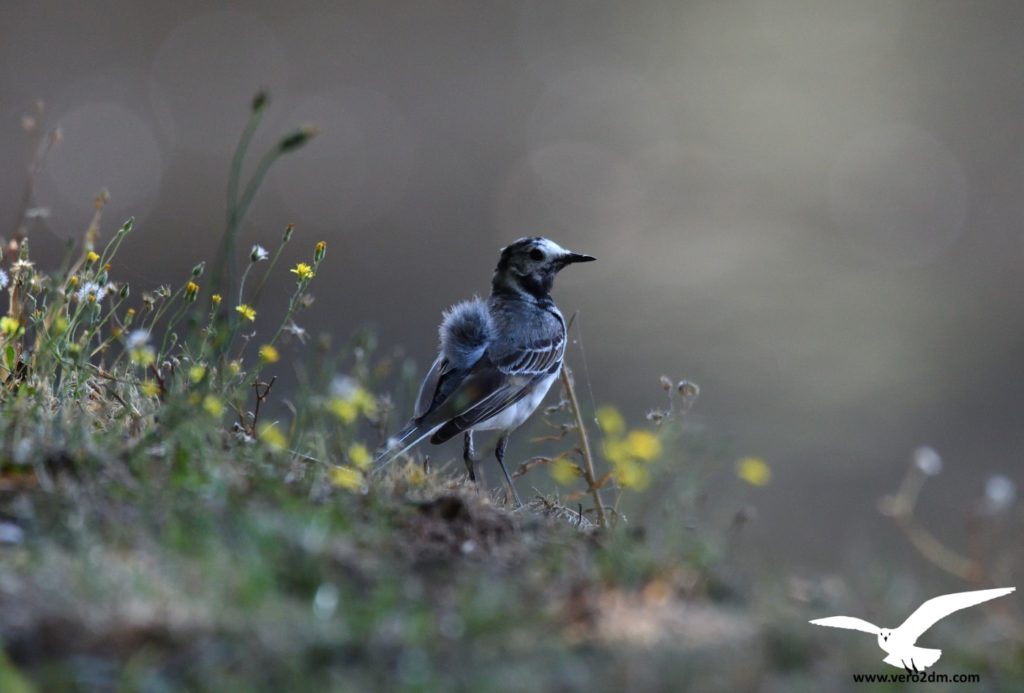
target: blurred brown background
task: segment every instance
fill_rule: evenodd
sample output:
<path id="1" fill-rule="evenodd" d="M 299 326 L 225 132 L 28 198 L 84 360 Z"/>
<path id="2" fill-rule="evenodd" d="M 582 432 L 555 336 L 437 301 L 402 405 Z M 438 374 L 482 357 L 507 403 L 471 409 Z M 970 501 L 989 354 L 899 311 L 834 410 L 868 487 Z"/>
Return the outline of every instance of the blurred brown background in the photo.
<path id="1" fill-rule="evenodd" d="M 930 485 L 922 511 L 935 530 L 958 541 L 964 507 L 981 495 L 988 475 L 1001 472 L 1020 483 L 1024 430 L 1024 278 L 1024 78 L 1024 5 L 1016 2 L 771 0 L 639 3 L 551 2 L 226 3 L 20 2 L 0 3 L 0 219 L 14 225 L 29 152 L 19 121 L 38 97 L 65 135 L 38 184 L 37 203 L 52 210 L 32 241 L 56 256 L 60 239 L 80 237 L 99 187 L 109 187 L 108 229 L 131 213 L 140 221 L 115 273 L 141 287 L 182 278 L 198 259 L 212 258 L 222 226 L 227 166 L 255 90 L 268 86 L 274 99 L 262 141 L 304 120 L 317 122 L 324 134 L 273 172 L 246 226 L 241 243 L 274 244 L 287 221 L 299 226 L 290 261 L 323 237 L 331 244 L 328 262 L 313 288 L 320 301 L 301 323 L 343 339 L 359 326 L 374 326 L 383 345 L 405 344 L 424 366 L 430 361 L 440 308 L 487 287 L 498 248 L 521 235 L 544 234 L 601 260 L 562 275 L 555 295 L 566 314 L 579 309 L 595 401 L 618 403 L 634 422 L 659 401 L 658 375 L 690 378 L 703 386 L 698 415 L 739 455 L 762 455 L 774 469 L 773 483 L 752 496 L 760 511 L 749 545 L 790 564 L 842 570 L 856 546 L 894 552 L 906 547 L 876 510 L 876 498 L 895 487 L 915 446 L 930 444 L 946 458 L 945 472 Z"/>

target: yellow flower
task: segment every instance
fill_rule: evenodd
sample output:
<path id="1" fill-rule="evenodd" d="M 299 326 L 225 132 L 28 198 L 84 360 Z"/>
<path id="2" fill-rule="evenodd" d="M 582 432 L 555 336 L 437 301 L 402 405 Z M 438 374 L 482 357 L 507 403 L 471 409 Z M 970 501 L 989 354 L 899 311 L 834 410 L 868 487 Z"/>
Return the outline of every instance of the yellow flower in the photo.
<path id="1" fill-rule="evenodd" d="M 20 321 L 10 315 L 0 318 L 0 332 L 7 336 L 11 337 L 16 336 L 21 329 Z"/>
<path id="2" fill-rule="evenodd" d="M 658 437 L 649 431 L 639 430 L 634 430 L 629 433 L 626 439 L 626 444 L 631 455 L 646 462 L 652 461 L 660 456 L 662 451 L 662 444 Z"/>
<path id="3" fill-rule="evenodd" d="M 330 481 L 334 486 L 351 491 L 359 490 L 363 484 L 363 473 L 350 467 L 340 466 L 334 466 L 330 471 Z"/>
<path id="4" fill-rule="evenodd" d="M 241 361 L 236 359 L 231 361 L 228 365 L 228 370 L 232 376 L 236 376 L 240 373 L 242 369 L 242 365 Z"/>
<path id="5" fill-rule="evenodd" d="M 155 353 L 152 347 L 147 345 L 131 350 L 130 355 L 131 361 L 137 365 L 144 367 L 147 367 L 154 363 L 155 359 Z"/>
<path id="6" fill-rule="evenodd" d="M 565 457 L 559 457 L 552 461 L 550 468 L 550 474 L 555 481 L 562 485 L 567 486 L 574 484 L 581 476 L 578 466 Z"/>
<path id="7" fill-rule="evenodd" d="M 349 448 L 347 452 L 348 458 L 353 465 L 360 469 L 366 469 L 372 461 L 372 457 L 365 445 L 361 443 L 354 443 Z"/>
<path id="8" fill-rule="evenodd" d="M 296 267 L 290 270 L 291 273 L 296 274 L 299 280 L 300 281 L 312 279 L 315 275 L 312 267 L 308 263 L 298 262 Z"/>
<path id="9" fill-rule="evenodd" d="M 186 285 L 184 294 L 187 301 L 191 301 L 195 300 L 200 289 L 199 285 L 192 281 L 189 281 Z"/>
<path id="10" fill-rule="evenodd" d="M 239 304 L 235 309 L 243 318 L 251 322 L 255 320 L 256 314 L 256 310 L 247 304 Z"/>
<path id="11" fill-rule="evenodd" d="M 624 440 L 618 439 L 606 439 L 602 444 L 602 450 L 605 458 L 613 465 L 624 463 L 631 461 L 630 452 L 628 446 Z"/>
<path id="12" fill-rule="evenodd" d="M 650 476 L 648 468 L 631 460 L 615 465 L 615 478 L 622 487 L 640 491 L 646 489 L 650 481 Z"/>
<path id="13" fill-rule="evenodd" d="M 90 263 L 94 263 L 98 261 L 101 257 L 94 251 L 89 251 L 86 256 L 86 260 Z"/>
<path id="14" fill-rule="evenodd" d="M 211 301 L 214 306 L 218 306 L 221 302 L 222 301 L 222 297 L 218 292 L 217 294 L 213 294 L 211 297 Z"/>
<path id="15" fill-rule="evenodd" d="M 745 457 L 737 462 L 736 473 L 740 479 L 753 486 L 763 486 L 769 483 L 771 479 L 771 470 L 769 466 L 762 458 L 756 457 Z"/>
<path id="16" fill-rule="evenodd" d="M 349 424 L 355 421 L 359 414 L 366 416 L 372 416 L 376 410 L 376 402 L 373 396 L 363 387 L 357 386 L 346 396 L 335 396 L 328 403 L 327 408 L 343 423 Z"/>
<path id="17" fill-rule="evenodd" d="M 411 463 L 406 466 L 404 470 L 407 482 L 411 485 L 416 486 L 421 486 L 426 482 L 427 476 L 425 472 L 421 466 L 415 463 Z"/>
<path id="18" fill-rule="evenodd" d="M 608 405 L 604 405 L 596 410 L 596 415 L 599 426 L 606 435 L 613 436 L 620 436 L 625 430 L 626 424 L 621 414 L 614 406 Z"/>
<path id="19" fill-rule="evenodd" d="M 189 372 L 189 379 L 192 383 L 197 384 L 201 382 L 205 376 L 206 372 L 206 366 L 199 364 L 197 364 L 190 367 Z"/>
<path id="20" fill-rule="evenodd" d="M 285 448 L 287 444 L 287 440 L 275 424 L 269 424 L 265 423 L 260 425 L 258 433 L 259 439 L 275 450 L 281 450 Z"/>
<path id="21" fill-rule="evenodd" d="M 144 396 L 151 397 L 157 396 L 160 391 L 159 385 L 154 380 L 145 380 L 141 386 L 141 391 Z"/>
<path id="22" fill-rule="evenodd" d="M 279 359 L 279 351 L 272 345 L 266 344 L 259 347 L 259 357 L 262 362 L 269 364 L 276 363 Z"/>
<path id="23" fill-rule="evenodd" d="M 213 395 L 207 395 L 203 400 L 203 409 L 208 415 L 216 419 L 220 418 L 224 410 L 224 406 L 220 399 Z"/>
<path id="24" fill-rule="evenodd" d="M 68 286 L 72 289 L 76 288 L 79 283 L 79 279 L 77 275 L 72 275 L 68 281 Z"/>
<path id="25" fill-rule="evenodd" d="M 59 336 L 65 333 L 69 326 L 69 321 L 65 316 L 61 315 L 54 322 L 52 328 L 52 332 L 54 336 Z"/>
<path id="26" fill-rule="evenodd" d="M 323 241 L 321 241 L 316 244 L 314 251 L 314 259 L 316 263 L 321 262 L 325 256 L 326 250 L 326 243 Z"/>

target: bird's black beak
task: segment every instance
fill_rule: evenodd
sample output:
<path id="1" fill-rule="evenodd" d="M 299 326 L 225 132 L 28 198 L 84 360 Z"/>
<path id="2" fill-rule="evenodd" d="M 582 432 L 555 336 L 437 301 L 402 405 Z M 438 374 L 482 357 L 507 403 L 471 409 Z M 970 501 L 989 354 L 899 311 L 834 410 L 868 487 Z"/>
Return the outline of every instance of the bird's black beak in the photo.
<path id="1" fill-rule="evenodd" d="M 595 261 L 596 257 L 580 253 L 570 252 L 561 256 L 557 261 L 558 269 L 561 269 L 570 264 Z"/>

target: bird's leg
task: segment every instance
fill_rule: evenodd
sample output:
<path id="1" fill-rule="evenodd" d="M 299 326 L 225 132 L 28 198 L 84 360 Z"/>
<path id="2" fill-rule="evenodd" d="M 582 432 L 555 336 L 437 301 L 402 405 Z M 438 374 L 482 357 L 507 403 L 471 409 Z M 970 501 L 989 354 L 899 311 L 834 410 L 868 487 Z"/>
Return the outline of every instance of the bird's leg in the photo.
<path id="1" fill-rule="evenodd" d="M 463 456 L 470 481 L 476 483 L 476 478 L 474 464 L 474 460 L 475 452 L 474 448 L 473 435 L 472 431 L 466 431 L 464 435 L 464 447 Z"/>
<path id="2" fill-rule="evenodd" d="M 504 459 L 509 437 L 509 433 L 504 433 L 498 440 L 495 451 L 496 458 L 503 473 L 509 490 L 515 502 L 516 507 L 521 507 L 522 503 L 518 496 L 515 487 L 504 463 Z"/>

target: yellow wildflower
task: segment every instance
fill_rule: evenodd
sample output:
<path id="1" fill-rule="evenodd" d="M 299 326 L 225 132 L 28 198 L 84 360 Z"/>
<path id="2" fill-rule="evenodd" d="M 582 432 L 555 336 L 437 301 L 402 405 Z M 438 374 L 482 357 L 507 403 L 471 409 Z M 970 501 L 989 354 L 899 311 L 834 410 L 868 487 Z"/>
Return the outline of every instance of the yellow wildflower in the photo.
<path id="1" fill-rule="evenodd" d="M 266 423 L 259 426 L 258 437 L 271 448 L 278 450 L 284 449 L 287 444 L 287 439 L 281 432 L 276 425 L 271 423 L 267 424 Z"/>
<path id="2" fill-rule="evenodd" d="M 11 337 L 16 336 L 21 329 L 21 325 L 17 318 L 8 315 L 0 318 L 0 332 L 7 336 Z"/>
<path id="3" fill-rule="evenodd" d="M 613 436 L 619 436 L 624 432 L 626 426 L 625 421 L 620 413 L 614 406 L 609 405 L 605 405 L 597 409 L 596 415 L 599 426 L 606 435 Z"/>
<path id="4" fill-rule="evenodd" d="M 343 423 L 350 424 L 354 422 L 358 415 L 358 408 L 352 400 L 339 397 L 335 397 L 330 400 L 327 408 L 332 413 Z"/>
<path id="5" fill-rule="evenodd" d="M 578 466 L 565 457 L 559 457 L 552 461 L 550 468 L 550 474 L 555 481 L 564 486 L 569 486 L 575 483 L 580 477 L 580 472 Z"/>
<path id="6" fill-rule="evenodd" d="M 131 350 L 130 355 L 131 361 L 137 365 L 144 367 L 147 367 L 154 363 L 155 359 L 155 352 L 151 346 L 146 345 Z"/>
<path id="7" fill-rule="evenodd" d="M 630 454 L 635 457 L 646 462 L 652 461 L 660 456 L 662 451 L 662 445 L 660 439 L 655 435 L 649 431 L 641 430 L 634 430 L 629 433 L 625 441 Z"/>
<path id="8" fill-rule="evenodd" d="M 312 267 L 308 263 L 298 262 L 296 267 L 290 270 L 291 273 L 296 274 L 299 280 L 300 281 L 312 279 L 315 275 Z"/>
<path id="9" fill-rule="evenodd" d="M 350 462 L 356 467 L 360 469 L 366 469 L 372 461 L 372 457 L 366 446 L 361 443 L 354 443 L 348 448 L 347 455 Z"/>
<path id="10" fill-rule="evenodd" d="M 333 397 L 328 403 L 327 408 L 340 420 L 344 423 L 349 424 L 355 421 L 359 414 L 366 416 L 372 416 L 376 410 L 376 402 L 373 396 L 364 387 L 357 386 L 344 396 Z"/>
<path id="11" fill-rule="evenodd" d="M 247 304 L 239 304 L 235 309 L 243 318 L 251 322 L 255 320 L 256 314 L 256 310 Z"/>
<path id="12" fill-rule="evenodd" d="M 217 293 L 218 294 L 213 294 L 211 297 L 211 301 L 214 306 L 218 306 L 221 302 L 222 298 L 221 294 Z"/>
<path id="13" fill-rule="evenodd" d="M 427 477 L 426 473 L 420 465 L 413 463 L 407 464 L 404 471 L 407 482 L 413 486 L 422 486 L 426 481 Z"/>
<path id="14" fill-rule="evenodd" d="M 753 486 L 763 486 L 769 483 L 771 479 L 771 470 L 769 466 L 762 458 L 756 457 L 745 457 L 737 462 L 736 474 L 740 479 Z"/>
<path id="15" fill-rule="evenodd" d="M 86 260 L 90 263 L 94 263 L 98 261 L 101 257 L 94 251 L 89 251 L 86 256 Z"/>
<path id="16" fill-rule="evenodd" d="M 157 396 L 160 391 L 159 385 L 154 380 L 145 380 L 141 386 L 141 391 L 144 396 L 151 397 Z"/>
<path id="17" fill-rule="evenodd" d="M 359 490 L 363 484 L 363 473 L 350 467 L 340 466 L 334 466 L 330 471 L 330 481 L 334 486 L 351 491 Z"/>
<path id="18" fill-rule="evenodd" d="M 276 363 L 280 358 L 278 350 L 272 344 L 264 344 L 259 349 L 259 357 L 262 362 L 268 364 Z"/>
<path id="19" fill-rule="evenodd" d="M 189 368 L 189 379 L 192 383 L 197 384 L 201 382 L 205 376 L 206 372 L 206 367 L 201 364 L 195 364 Z"/>
<path id="20" fill-rule="evenodd" d="M 326 250 L 326 243 L 323 241 L 321 241 L 316 244 L 314 251 L 314 259 L 316 263 L 321 262 L 325 256 Z"/>
<path id="21" fill-rule="evenodd" d="M 190 280 L 186 285 L 184 295 L 186 300 L 194 302 L 200 289 L 200 286 L 196 283 Z"/>
<path id="22" fill-rule="evenodd" d="M 640 491 L 646 489 L 650 481 L 650 476 L 648 468 L 631 460 L 628 460 L 615 466 L 614 474 L 616 479 L 620 486 Z"/>
<path id="23" fill-rule="evenodd" d="M 72 275 L 68 281 L 68 286 L 72 289 L 76 288 L 79 283 L 79 279 L 77 275 Z"/>
<path id="24" fill-rule="evenodd" d="M 206 413 L 213 418 L 218 419 L 222 416 L 224 409 L 224 405 L 220 399 L 213 395 L 207 395 L 203 400 L 203 408 Z"/>
<path id="25" fill-rule="evenodd" d="M 229 372 L 232 376 L 236 376 L 240 373 L 242 369 L 242 365 L 241 361 L 236 359 L 231 361 L 228 365 Z"/>

